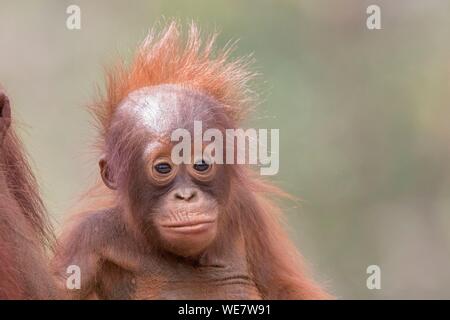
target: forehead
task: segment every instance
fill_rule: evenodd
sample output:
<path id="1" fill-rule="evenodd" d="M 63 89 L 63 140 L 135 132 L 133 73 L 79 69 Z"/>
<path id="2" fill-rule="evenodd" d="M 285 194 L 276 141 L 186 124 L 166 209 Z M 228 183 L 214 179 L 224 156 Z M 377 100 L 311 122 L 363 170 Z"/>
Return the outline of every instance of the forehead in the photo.
<path id="1" fill-rule="evenodd" d="M 133 124 L 143 128 L 153 135 L 160 136 L 165 136 L 170 135 L 173 130 L 180 128 L 191 129 L 195 120 L 201 121 L 206 123 L 213 120 L 215 112 L 219 105 L 212 97 L 198 91 L 178 85 L 167 85 L 162 85 L 142 88 L 132 92 L 123 100 L 118 109 L 115 118 L 131 120 Z"/>

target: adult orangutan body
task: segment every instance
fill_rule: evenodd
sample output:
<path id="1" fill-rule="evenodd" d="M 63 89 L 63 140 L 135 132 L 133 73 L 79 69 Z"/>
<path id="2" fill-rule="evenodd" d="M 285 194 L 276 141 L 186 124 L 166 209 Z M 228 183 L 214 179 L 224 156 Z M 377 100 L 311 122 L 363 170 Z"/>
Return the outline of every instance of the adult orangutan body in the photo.
<path id="1" fill-rule="evenodd" d="M 213 37 L 202 48 L 196 27 L 192 24 L 186 44 L 181 40 L 176 23 L 172 23 L 159 38 L 151 35 L 144 41 L 131 67 L 120 66 L 109 74 L 107 96 L 93 108 L 101 126 L 101 143 L 103 156 L 100 161 L 101 175 L 105 185 L 114 192 L 113 205 L 77 215 L 72 225 L 64 232 L 55 260 L 55 267 L 63 287 L 66 281 L 66 267 L 77 264 L 81 270 L 81 290 L 67 290 L 73 298 L 136 299 L 317 299 L 329 297 L 302 271 L 300 258 L 280 226 L 278 209 L 266 199 L 267 194 L 276 193 L 277 189 L 258 180 L 246 166 L 212 164 L 198 158 L 193 165 L 186 164 L 176 165 L 171 162 L 171 133 L 178 128 L 184 128 L 192 132 L 194 120 L 202 121 L 204 128 L 236 128 L 242 119 L 249 102 L 247 83 L 251 77 L 240 61 L 227 62 L 229 49 L 212 56 Z"/>
<path id="2" fill-rule="evenodd" d="M 8 98 L 0 88 L 0 299 L 47 299 L 55 297 L 54 287 L 52 277 L 48 268 L 48 259 L 46 255 L 45 248 L 51 243 L 52 233 L 47 220 L 45 210 L 38 193 L 35 179 L 27 163 L 19 140 L 11 128 L 11 111 Z"/>

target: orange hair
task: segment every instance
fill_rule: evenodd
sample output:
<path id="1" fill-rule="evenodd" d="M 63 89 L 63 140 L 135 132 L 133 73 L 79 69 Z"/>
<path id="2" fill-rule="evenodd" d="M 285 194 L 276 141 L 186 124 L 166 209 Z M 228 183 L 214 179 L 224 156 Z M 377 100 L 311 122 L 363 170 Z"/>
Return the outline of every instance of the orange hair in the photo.
<path id="1" fill-rule="evenodd" d="M 106 72 L 106 93 L 90 108 L 98 122 L 103 137 L 111 123 L 112 117 L 120 103 L 131 92 L 143 87 L 165 84 L 175 84 L 186 85 L 204 92 L 217 100 L 225 109 L 229 117 L 235 121 L 241 121 L 254 100 L 255 95 L 248 84 L 256 74 L 248 71 L 249 59 L 245 58 L 230 61 L 229 57 L 235 45 L 228 45 L 220 50 L 215 50 L 215 42 L 217 34 L 209 35 L 203 46 L 198 27 L 194 23 L 190 24 L 186 39 L 183 39 L 178 22 L 172 21 L 159 33 L 152 29 L 137 50 L 133 62 L 128 66 L 123 60 Z"/>

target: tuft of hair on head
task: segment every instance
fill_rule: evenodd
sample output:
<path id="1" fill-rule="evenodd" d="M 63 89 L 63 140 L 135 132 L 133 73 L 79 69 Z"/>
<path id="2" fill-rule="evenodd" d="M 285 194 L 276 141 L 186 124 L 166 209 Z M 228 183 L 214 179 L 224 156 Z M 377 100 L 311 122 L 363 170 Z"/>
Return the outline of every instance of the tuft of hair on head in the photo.
<path id="1" fill-rule="evenodd" d="M 246 114 L 256 102 L 256 95 L 249 85 L 257 74 L 248 70 L 252 60 L 250 56 L 231 60 L 230 56 L 235 48 L 235 43 L 230 43 L 218 50 L 215 45 L 217 33 L 210 34 L 202 41 L 201 32 L 195 23 L 191 22 L 185 35 L 183 34 L 180 24 L 175 20 L 171 20 L 159 33 L 153 28 L 138 48 L 132 61 L 129 65 L 123 60 L 107 70 L 106 75 L 106 90 L 90 108 L 97 122 L 103 138 L 107 132 L 115 112 L 120 104 L 132 91 L 145 87 L 166 84 L 176 84 L 186 86 L 198 90 L 215 98 L 223 107 L 230 119 L 237 123 L 244 119 Z"/>

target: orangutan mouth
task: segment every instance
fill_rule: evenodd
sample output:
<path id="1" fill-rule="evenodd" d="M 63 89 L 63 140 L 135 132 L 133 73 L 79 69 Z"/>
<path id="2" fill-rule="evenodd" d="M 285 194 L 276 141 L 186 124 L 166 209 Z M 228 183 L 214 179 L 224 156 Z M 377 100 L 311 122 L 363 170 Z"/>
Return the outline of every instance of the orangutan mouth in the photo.
<path id="1" fill-rule="evenodd" d="M 181 221 L 170 223 L 160 225 L 168 231 L 184 234 L 190 234 L 201 233 L 206 231 L 213 227 L 216 222 L 216 219 L 197 219 L 199 220 Z"/>

